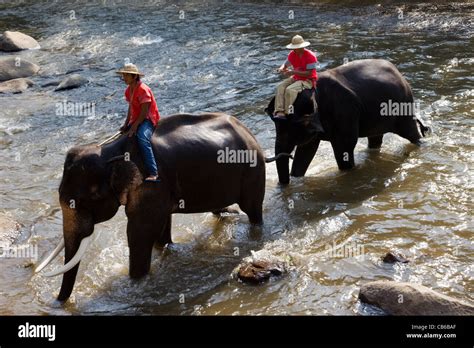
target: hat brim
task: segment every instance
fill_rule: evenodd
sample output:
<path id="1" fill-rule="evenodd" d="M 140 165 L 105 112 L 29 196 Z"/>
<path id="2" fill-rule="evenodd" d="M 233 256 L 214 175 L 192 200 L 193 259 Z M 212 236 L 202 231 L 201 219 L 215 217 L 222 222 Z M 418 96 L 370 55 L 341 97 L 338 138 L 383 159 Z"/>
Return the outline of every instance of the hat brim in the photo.
<path id="1" fill-rule="evenodd" d="M 133 72 L 121 70 L 117 71 L 114 73 L 121 74 L 133 74 L 141 76 L 146 76 L 142 73 L 138 72 Z"/>
<path id="2" fill-rule="evenodd" d="M 310 45 L 310 42 L 309 41 L 305 41 L 305 42 L 296 45 L 290 44 L 285 47 L 288 49 L 295 49 L 302 48 L 306 47 Z"/>

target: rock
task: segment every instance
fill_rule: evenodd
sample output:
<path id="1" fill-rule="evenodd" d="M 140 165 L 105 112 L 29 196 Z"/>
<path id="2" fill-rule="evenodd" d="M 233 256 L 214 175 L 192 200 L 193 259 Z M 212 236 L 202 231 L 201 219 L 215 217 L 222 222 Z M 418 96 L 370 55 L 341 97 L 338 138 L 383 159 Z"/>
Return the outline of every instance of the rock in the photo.
<path id="1" fill-rule="evenodd" d="M 5 81 L 24 77 L 28 77 L 34 75 L 39 71 L 40 67 L 26 60 L 19 57 L 8 57 L 6 58 L 0 59 L 0 81 Z"/>
<path id="2" fill-rule="evenodd" d="M 89 82 L 88 81 L 87 79 L 78 74 L 72 74 L 61 81 L 61 82 L 55 90 L 56 91 L 71 89 L 79 87 Z"/>
<path id="3" fill-rule="evenodd" d="M 258 284 L 267 280 L 272 276 L 279 276 L 286 272 L 289 266 L 287 261 L 272 255 L 264 250 L 257 252 L 252 252 L 252 256 L 243 259 L 241 264 L 233 271 L 237 278 L 243 282 Z"/>
<path id="4" fill-rule="evenodd" d="M 64 73 L 67 75 L 68 74 L 79 72 L 85 70 L 82 68 L 74 68 L 72 69 L 68 70 Z"/>
<path id="5" fill-rule="evenodd" d="M 5 31 L 0 38 L 0 50 L 8 52 L 17 51 L 28 49 L 34 49 L 41 48 L 37 41 L 33 38 L 27 35 L 20 32 Z"/>
<path id="6" fill-rule="evenodd" d="M 17 236 L 17 234 L 21 226 L 21 225 L 13 220 L 8 216 L 6 214 L 0 213 L 0 244 L 9 244 L 13 242 L 13 241 Z"/>
<path id="7" fill-rule="evenodd" d="M 403 263 L 407 263 L 410 261 L 403 256 L 403 255 L 391 252 L 387 252 L 382 258 L 382 261 L 386 263 L 393 263 L 398 262 Z"/>
<path id="8" fill-rule="evenodd" d="M 61 80 L 56 80 L 52 81 L 42 84 L 41 87 L 43 87 L 58 86 L 61 82 Z"/>
<path id="9" fill-rule="evenodd" d="M 474 305 L 436 292 L 422 285 L 403 282 L 387 281 L 374 281 L 366 284 L 361 287 L 359 295 L 359 299 L 363 302 L 374 305 L 380 308 L 390 315 L 474 315 Z"/>
<path id="10" fill-rule="evenodd" d="M 17 78 L 19 79 L 15 79 L 3 82 L 0 82 L 0 93 L 20 93 L 24 91 L 30 86 L 31 86 L 35 83 L 29 79 L 23 78 Z"/>

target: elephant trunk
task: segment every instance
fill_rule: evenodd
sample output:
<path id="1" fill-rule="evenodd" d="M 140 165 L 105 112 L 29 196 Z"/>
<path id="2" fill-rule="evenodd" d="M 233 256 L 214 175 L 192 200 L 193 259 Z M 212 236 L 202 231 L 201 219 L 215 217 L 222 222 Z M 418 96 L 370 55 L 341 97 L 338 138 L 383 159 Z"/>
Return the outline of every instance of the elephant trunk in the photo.
<path id="1" fill-rule="evenodd" d="M 94 226 L 92 219 L 80 216 L 73 209 L 65 208 L 63 211 L 63 232 L 65 248 L 65 262 L 63 267 L 46 275 L 53 276 L 63 274 L 63 277 L 60 292 L 57 299 L 62 302 L 66 301 L 70 296 L 72 292 L 79 267 L 81 258 L 86 250 L 90 240 L 90 236 L 93 232 Z"/>
<path id="2" fill-rule="evenodd" d="M 276 162 L 277 170 L 280 184 L 284 185 L 288 184 L 290 180 L 289 171 L 289 160 L 290 156 L 278 156 L 283 153 L 287 154 L 292 152 L 294 146 L 289 146 L 287 142 L 282 140 L 277 137 L 275 144 Z"/>
<path id="3" fill-rule="evenodd" d="M 270 163 L 277 160 L 282 157 L 286 157 L 285 156 L 290 158 L 293 159 L 293 155 L 289 153 L 278 153 L 277 155 L 273 157 L 265 158 L 265 162 L 268 163 Z"/>

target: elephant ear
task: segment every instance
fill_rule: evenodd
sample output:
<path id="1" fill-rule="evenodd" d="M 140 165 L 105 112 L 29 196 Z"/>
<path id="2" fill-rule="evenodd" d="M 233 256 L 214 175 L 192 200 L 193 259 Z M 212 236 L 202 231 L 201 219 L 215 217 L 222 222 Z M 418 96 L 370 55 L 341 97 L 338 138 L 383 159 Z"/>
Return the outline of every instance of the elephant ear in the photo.
<path id="1" fill-rule="evenodd" d="M 264 109 L 265 113 L 273 119 L 273 115 L 275 107 L 275 97 L 273 97 L 270 102 L 268 106 Z"/>
<path id="2" fill-rule="evenodd" d="M 125 156 L 118 156 L 122 158 L 115 158 L 109 161 L 108 163 L 110 167 L 110 187 L 117 197 L 121 205 L 126 205 L 129 200 L 129 196 L 143 181 L 143 176 L 134 162 L 130 160 L 126 160 Z"/>

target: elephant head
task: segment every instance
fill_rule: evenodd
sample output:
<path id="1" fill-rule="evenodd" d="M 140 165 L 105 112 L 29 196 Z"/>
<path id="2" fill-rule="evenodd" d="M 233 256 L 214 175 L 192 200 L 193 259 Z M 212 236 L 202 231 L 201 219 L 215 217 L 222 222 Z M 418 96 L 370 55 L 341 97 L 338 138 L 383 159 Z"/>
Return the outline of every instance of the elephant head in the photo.
<path id="1" fill-rule="evenodd" d="M 44 275 L 53 276 L 63 274 L 61 289 L 58 298 L 59 302 L 67 300 L 72 292 L 80 261 L 86 249 L 94 229 L 95 224 L 111 219 L 116 213 L 120 205 L 125 205 L 130 194 L 143 180 L 139 170 L 133 161 L 124 160 L 124 156 L 105 156 L 101 147 L 95 146 L 80 146 L 68 151 L 64 165 L 63 175 L 59 190 L 59 199 L 63 217 L 63 240 L 56 248 L 51 255 L 38 265 L 35 272 L 39 272 L 58 255 L 61 250 L 65 247 L 65 264 L 59 269 Z"/>
<path id="2" fill-rule="evenodd" d="M 314 111 L 314 105 L 311 96 L 312 90 L 304 90 L 297 98 L 294 104 L 294 113 L 289 115 L 284 119 L 273 117 L 274 105 L 274 97 L 265 110 L 274 122 L 276 130 L 275 149 L 275 156 L 278 175 L 280 184 L 288 184 L 290 175 L 289 166 L 289 154 L 296 148 L 295 157 L 292 166 L 291 176 L 303 176 L 309 164 L 307 157 L 309 156 L 313 157 L 317 149 L 319 142 L 318 137 L 323 134 L 322 126 L 319 120 L 319 115 L 318 110 Z M 279 154 L 285 154 L 285 156 L 279 156 Z"/>

